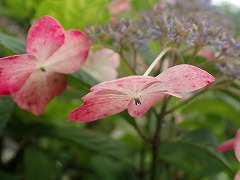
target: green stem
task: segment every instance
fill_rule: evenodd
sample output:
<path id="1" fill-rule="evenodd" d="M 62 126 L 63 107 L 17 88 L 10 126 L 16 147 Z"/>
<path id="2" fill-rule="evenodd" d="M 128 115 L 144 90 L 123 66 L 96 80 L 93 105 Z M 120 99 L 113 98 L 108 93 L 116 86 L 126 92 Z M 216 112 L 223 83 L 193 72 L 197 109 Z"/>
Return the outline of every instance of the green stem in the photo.
<path id="1" fill-rule="evenodd" d="M 157 116 L 157 123 L 156 128 L 152 141 L 152 153 L 151 151 L 152 157 L 152 161 L 150 175 L 150 180 L 155 180 L 156 178 L 156 173 L 158 158 L 158 153 L 160 145 L 160 135 L 162 127 L 163 120 L 165 115 L 165 113 L 169 99 L 171 98 L 167 97 L 165 99 L 164 97 L 163 103 L 160 114 L 158 115 Z"/>
<path id="2" fill-rule="evenodd" d="M 182 106 L 193 100 L 193 99 L 202 94 L 207 90 L 205 89 L 203 90 L 198 92 L 189 98 L 184 101 L 183 101 L 174 107 L 169 110 L 165 112 L 165 115 L 170 113 Z"/>
<path id="3" fill-rule="evenodd" d="M 188 63 L 188 64 L 192 64 L 196 57 L 196 56 L 200 49 L 200 47 L 195 47 L 195 48 L 191 57 Z"/>
<path id="4" fill-rule="evenodd" d="M 119 53 L 120 55 L 126 63 L 127 65 L 134 75 L 136 75 L 137 74 L 135 70 L 127 60 L 127 59 L 124 54 L 123 50 L 123 46 L 121 42 L 120 41 L 120 46 Z"/>
<path id="5" fill-rule="evenodd" d="M 142 146 L 140 152 L 140 165 L 138 175 L 139 176 L 139 180 L 143 180 L 146 178 L 144 178 L 145 176 L 145 172 L 146 174 L 145 169 L 145 165 L 144 161 L 146 152 L 146 148 L 145 144 L 146 145 L 144 141 L 142 141 Z"/>
<path id="6" fill-rule="evenodd" d="M 133 74 L 136 75 L 137 74 L 135 70 L 127 60 L 127 59 L 123 53 L 121 51 L 120 55 L 123 59 Z"/>
<path id="7" fill-rule="evenodd" d="M 176 53 L 176 54 L 179 58 L 179 61 L 181 61 L 181 63 L 184 63 L 184 61 L 181 55 L 177 49 L 170 47 L 165 47 L 167 48 L 163 49 L 160 53 L 152 63 L 143 75 L 144 76 L 148 76 L 149 74 L 152 70 L 162 58 L 168 51 L 172 51 Z"/>
<path id="8" fill-rule="evenodd" d="M 137 69 L 137 51 L 133 46 L 133 68 L 135 72 L 137 72 L 136 67 Z"/>

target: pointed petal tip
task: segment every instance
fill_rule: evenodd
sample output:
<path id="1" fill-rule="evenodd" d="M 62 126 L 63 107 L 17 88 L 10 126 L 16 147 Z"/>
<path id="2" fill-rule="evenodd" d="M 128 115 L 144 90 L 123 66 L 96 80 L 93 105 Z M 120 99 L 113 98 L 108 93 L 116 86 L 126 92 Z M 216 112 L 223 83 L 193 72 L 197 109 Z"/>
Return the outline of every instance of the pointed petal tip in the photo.
<path id="1" fill-rule="evenodd" d="M 234 152 L 236 157 L 239 162 L 240 162 L 240 129 L 239 129 L 236 134 L 234 148 Z"/>
<path id="2" fill-rule="evenodd" d="M 167 69 L 157 76 L 155 78 L 162 80 L 163 82 L 161 86 L 167 90 L 167 91 L 180 92 L 191 92 L 199 89 L 204 87 L 209 84 L 215 81 L 215 78 L 210 74 L 204 70 L 201 69 L 195 66 L 187 64 L 180 64 L 182 65 L 177 65 Z"/>
<path id="3" fill-rule="evenodd" d="M 234 137 L 233 139 L 230 139 L 226 141 L 219 145 L 218 144 L 217 151 L 221 152 L 225 152 L 230 150 L 233 149 L 235 141 Z"/>

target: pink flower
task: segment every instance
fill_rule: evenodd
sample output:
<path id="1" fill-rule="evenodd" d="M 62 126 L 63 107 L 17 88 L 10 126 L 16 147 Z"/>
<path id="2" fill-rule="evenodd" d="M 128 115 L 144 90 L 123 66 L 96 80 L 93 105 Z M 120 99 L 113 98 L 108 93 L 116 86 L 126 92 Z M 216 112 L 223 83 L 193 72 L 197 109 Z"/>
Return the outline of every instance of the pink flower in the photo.
<path id="1" fill-rule="evenodd" d="M 147 111 L 157 102 L 163 98 L 167 94 L 181 98 L 182 96 L 177 92 L 190 92 L 196 90 L 205 86 L 215 80 L 210 74 L 194 66 L 183 64 L 182 65 L 178 65 L 168 69 L 163 72 L 156 77 L 144 76 L 131 76 L 117 79 L 112 81 L 104 82 L 94 86 L 90 90 L 91 92 L 86 95 L 82 98 L 84 104 L 79 107 L 71 112 L 68 118 L 69 120 L 73 120 L 81 122 L 87 122 L 97 120 L 120 112 L 128 108 L 128 112 L 131 116 L 136 117 L 143 115 Z"/>
<path id="2" fill-rule="evenodd" d="M 239 129 L 236 134 L 235 138 L 228 140 L 221 144 L 217 147 L 217 150 L 221 152 L 230 151 L 228 150 L 234 149 L 234 152 L 236 157 L 239 162 L 240 160 L 240 129 Z"/>
<path id="3" fill-rule="evenodd" d="M 224 142 L 225 143 L 220 144 L 217 148 L 218 151 L 223 152 L 228 151 L 232 149 L 234 149 L 234 152 L 236 157 L 239 162 L 240 160 L 240 129 L 239 129 L 236 134 L 235 138 L 233 138 Z M 234 180 L 240 180 L 240 171 L 238 171 L 234 178 Z"/>
<path id="4" fill-rule="evenodd" d="M 63 74 L 69 74 L 78 70 L 82 65 L 86 59 L 90 48 L 90 39 L 84 34 L 77 30 L 71 30 L 65 31 L 59 22 L 50 16 L 44 16 L 39 19 L 33 24 L 28 33 L 26 43 L 26 54 L 11 56 L 3 58 L 0 58 L 0 95 L 12 95 L 13 99 L 20 107 L 29 111 L 36 115 L 40 115 L 44 110 L 49 101 L 54 97 L 62 93 L 66 86 L 66 78 Z"/>
<path id="5" fill-rule="evenodd" d="M 126 11 L 129 11 L 130 9 L 130 4 L 129 0 L 117 0 L 115 1 L 111 1 L 113 2 L 109 3 L 108 7 L 110 12 L 111 20 L 114 21 L 116 20 L 116 17 L 117 15 Z"/>
<path id="6" fill-rule="evenodd" d="M 214 59 L 214 52 L 210 49 L 205 49 L 207 48 L 203 49 L 197 54 L 204 57 L 210 60 Z"/>
<path id="7" fill-rule="evenodd" d="M 82 68 L 85 71 L 97 80 L 101 82 L 116 79 L 118 74 L 117 73 L 116 69 L 119 65 L 120 61 L 120 57 L 119 54 L 110 49 L 106 48 L 102 48 L 94 52 L 90 53 L 86 62 Z"/>
<path id="8" fill-rule="evenodd" d="M 240 171 L 238 171 L 234 178 L 234 180 L 240 180 Z"/>

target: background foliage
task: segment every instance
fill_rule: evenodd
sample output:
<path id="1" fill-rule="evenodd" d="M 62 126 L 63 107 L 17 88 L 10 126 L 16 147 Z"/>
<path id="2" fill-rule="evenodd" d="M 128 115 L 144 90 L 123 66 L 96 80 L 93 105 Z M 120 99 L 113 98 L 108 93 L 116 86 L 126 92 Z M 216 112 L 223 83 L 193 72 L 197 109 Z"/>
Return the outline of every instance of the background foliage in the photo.
<path id="1" fill-rule="evenodd" d="M 51 101 L 44 114 L 38 117 L 18 108 L 12 101 L 10 96 L 0 97 L 0 179 L 28 179 L 32 180 L 53 179 L 102 179 L 111 180 L 148 178 L 148 167 L 151 162 L 151 155 L 147 146 L 138 135 L 134 127 L 138 125 L 151 135 L 153 134 L 156 119 L 154 119 L 151 112 L 147 113 L 147 126 L 143 126 L 144 119 L 140 118 L 136 121 L 125 112 L 120 114 L 108 117 L 102 120 L 85 124 L 74 122 L 67 122 L 67 117 L 70 111 L 81 104 L 80 98 L 88 92 L 91 86 L 98 82 L 82 70 L 68 77 L 68 89 L 60 96 Z M 164 141 L 160 147 L 157 171 L 157 179 L 202 179 L 206 180 L 215 179 L 231 179 L 240 167 L 232 151 L 222 154 L 216 151 L 217 145 L 224 140 L 234 137 L 235 133 L 240 126 L 240 98 L 238 94 L 222 90 L 209 92 L 182 107 L 172 114 L 175 118 L 165 123 L 162 134 Z M 84 30 L 88 24 L 101 25 L 110 20 L 110 15 L 107 8 L 108 0 L 91 0 L 90 4 L 88 0 L 77 1 L 73 0 L 2 0 L 0 4 L 0 57 L 16 54 L 25 53 L 25 37 L 32 22 L 43 15 L 48 14 L 58 19 L 65 29 L 74 28 Z M 158 0 L 144 1 L 132 0 L 131 5 L 131 11 L 121 14 L 119 18 L 138 18 L 142 12 L 151 9 Z M 141 52 L 142 56 L 152 60 L 160 50 L 155 51 L 157 44 L 150 44 L 151 49 Z M 123 63 L 119 70 L 120 76 L 125 72 L 130 73 Z M 171 107 L 182 100 L 170 99 Z M 230 16 L 238 15 L 240 11 L 236 11 Z M 207 60 L 199 56 L 197 60 Z M 210 73 L 215 71 L 214 67 L 210 69 Z M 230 10 L 226 7 L 221 9 Z M 240 32 L 238 28 L 235 32 Z M 184 59 L 189 58 L 185 55 Z"/>

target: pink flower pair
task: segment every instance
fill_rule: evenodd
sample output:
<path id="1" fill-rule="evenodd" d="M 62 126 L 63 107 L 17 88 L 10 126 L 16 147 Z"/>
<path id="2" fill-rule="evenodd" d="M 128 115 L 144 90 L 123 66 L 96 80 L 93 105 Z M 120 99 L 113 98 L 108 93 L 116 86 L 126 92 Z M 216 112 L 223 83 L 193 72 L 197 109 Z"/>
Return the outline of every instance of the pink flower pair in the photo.
<path id="1" fill-rule="evenodd" d="M 129 114 L 134 117 L 137 117 L 142 115 L 152 107 L 156 103 L 162 99 L 167 95 L 171 95 L 179 98 L 183 97 L 178 92 L 191 92 L 203 87 L 215 80 L 215 78 L 205 71 L 192 65 L 182 64 L 167 69 L 157 76 L 156 77 L 144 76 L 131 76 L 117 79 L 112 81 L 104 82 L 94 86 L 90 90 L 91 92 L 84 96 L 82 99 L 84 103 L 79 107 L 71 112 L 68 118 L 70 120 L 75 120 L 81 122 L 87 122 L 97 120 L 111 115 L 116 114 L 127 109 Z"/>
<path id="2" fill-rule="evenodd" d="M 46 106 L 52 98 L 62 93 L 66 87 L 66 78 L 63 74 L 70 74 L 78 70 L 82 65 L 86 59 L 90 48 L 90 41 L 88 37 L 79 30 L 71 30 L 65 31 L 59 22 L 50 16 L 44 16 L 39 19 L 33 24 L 28 33 L 26 44 L 26 54 L 11 56 L 3 58 L 0 58 L 0 95 L 7 95 L 11 94 L 13 99 L 20 107 L 29 111 L 36 115 L 40 115 L 44 110 Z"/>
<path id="3" fill-rule="evenodd" d="M 66 78 L 63 74 L 70 74 L 76 71 L 82 66 L 86 59 L 90 48 L 90 41 L 88 37 L 78 30 L 71 30 L 65 31 L 58 21 L 49 16 L 44 16 L 35 22 L 29 31 L 27 38 L 26 54 L 6 57 L 0 59 L 0 95 L 12 95 L 13 99 L 20 107 L 29 111 L 36 115 L 43 113 L 46 106 L 52 98 L 63 92 L 66 87 Z M 145 76 L 133 76 L 125 77 L 110 81 L 104 82 L 92 87 L 89 93 L 82 98 L 84 104 L 71 112 L 68 119 L 83 122 L 87 122 L 97 120 L 120 112 L 127 109 L 130 115 L 134 117 L 141 116 L 166 95 L 171 95 L 179 98 L 183 97 L 178 93 L 185 92 L 190 92 L 203 87 L 215 80 L 210 74 L 192 65 L 183 64 L 172 67 L 155 77 Z M 101 71 L 109 71 L 108 67 Z"/>

